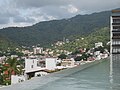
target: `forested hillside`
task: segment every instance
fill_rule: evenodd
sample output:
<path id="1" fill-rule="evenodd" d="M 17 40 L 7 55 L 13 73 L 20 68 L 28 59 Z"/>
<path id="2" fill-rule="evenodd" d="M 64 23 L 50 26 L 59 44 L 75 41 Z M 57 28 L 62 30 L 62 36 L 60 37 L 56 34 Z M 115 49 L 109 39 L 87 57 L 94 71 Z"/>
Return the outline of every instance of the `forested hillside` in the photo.
<path id="1" fill-rule="evenodd" d="M 69 43 L 64 44 L 61 46 L 57 46 L 56 48 L 60 50 L 74 51 L 79 48 L 92 48 L 96 45 L 94 44 L 98 42 L 103 42 L 103 45 L 107 47 L 106 48 L 110 49 L 109 48 L 109 45 L 106 44 L 110 41 L 110 29 L 108 27 L 104 27 L 104 28 L 99 29 L 92 33 L 88 35 L 83 36 L 85 35 L 82 36 L 80 35 L 75 36 L 73 41 L 72 41 Z"/>
<path id="2" fill-rule="evenodd" d="M 21 45 L 25 45 L 29 46 L 39 44 L 43 46 L 49 45 L 49 44 L 54 42 L 58 40 L 62 40 L 64 37 L 67 38 L 71 36 L 80 35 L 87 35 L 99 29 L 104 27 L 109 26 L 109 19 L 111 12 L 109 11 L 105 11 L 103 12 L 95 13 L 88 15 L 78 15 L 74 17 L 68 19 L 56 20 L 41 22 L 36 24 L 32 26 L 26 27 L 13 27 L 5 28 L 0 30 L 0 34 L 7 38 L 13 42 L 18 44 Z"/>
<path id="3" fill-rule="evenodd" d="M 15 49 L 15 48 L 19 46 L 8 39 L 4 37 L 1 35 L 0 36 L 0 51 L 3 51 L 11 49 Z"/>

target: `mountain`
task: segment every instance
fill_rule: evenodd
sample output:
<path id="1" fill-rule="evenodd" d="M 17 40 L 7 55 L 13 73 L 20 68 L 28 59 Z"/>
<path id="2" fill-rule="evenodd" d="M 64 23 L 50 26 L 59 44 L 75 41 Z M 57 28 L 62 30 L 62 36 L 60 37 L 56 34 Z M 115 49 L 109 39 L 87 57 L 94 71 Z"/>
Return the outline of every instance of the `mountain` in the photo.
<path id="1" fill-rule="evenodd" d="M 14 27 L 4 28 L 0 30 L 0 34 L 9 39 L 13 42 L 18 44 L 20 45 L 24 45 L 29 46 L 39 44 L 43 46 L 49 45 L 49 44 L 54 42 L 58 40 L 62 40 L 65 36 L 65 38 L 69 38 L 70 36 L 81 35 L 87 35 L 91 33 L 92 32 L 96 31 L 97 29 L 109 26 L 109 18 L 111 14 L 111 11 L 105 11 L 103 12 L 95 13 L 88 15 L 78 15 L 74 17 L 68 19 L 56 20 L 40 22 L 34 25 L 26 27 Z"/>
<path id="2" fill-rule="evenodd" d="M 83 36 L 79 35 L 76 35 L 74 38 L 74 40 L 68 43 L 66 43 L 60 46 L 54 47 L 53 46 L 54 50 L 56 48 L 60 50 L 74 51 L 79 48 L 92 48 L 96 45 L 94 44 L 98 42 L 103 42 L 103 44 L 105 47 L 106 45 L 108 49 L 110 47 L 108 46 L 107 45 L 107 44 L 110 40 L 110 31 L 108 27 L 104 27 L 104 28 L 97 29 L 96 31 L 91 33 L 91 34 Z"/>
<path id="3" fill-rule="evenodd" d="M 16 46 L 17 48 L 17 44 L 13 43 L 13 42 L 6 38 L 1 35 L 0 36 L 0 51 L 4 51 L 9 49 L 7 48 L 11 49 L 15 49 Z"/>

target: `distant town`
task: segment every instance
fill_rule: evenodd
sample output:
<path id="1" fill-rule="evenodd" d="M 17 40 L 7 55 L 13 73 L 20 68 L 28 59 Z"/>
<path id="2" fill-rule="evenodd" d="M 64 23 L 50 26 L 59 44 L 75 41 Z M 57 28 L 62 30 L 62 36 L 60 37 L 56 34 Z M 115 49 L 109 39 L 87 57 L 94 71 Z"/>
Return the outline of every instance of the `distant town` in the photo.
<path id="1" fill-rule="evenodd" d="M 63 70 L 68 68 L 72 68 L 81 65 L 83 65 L 90 62 L 94 62 L 95 60 L 99 60 L 107 58 L 109 55 L 109 50 L 105 48 L 102 42 L 98 42 L 94 43 L 94 47 L 87 49 L 89 48 L 79 48 L 75 50 L 77 51 L 72 52 L 65 50 L 61 50 L 57 49 L 57 47 L 69 42 L 69 40 L 67 40 L 67 42 L 62 41 L 58 41 L 52 45 L 50 45 L 56 49 L 46 48 L 40 47 L 39 45 L 35 46 L 32 46 L 32 48 L 28 48 L 23 46 L 22 49 L 16 48 L 16 50 L 12 51 L 8 50 L 10 49 L 8 48 L 7 52 L 2 52 L 2 54 L 0 56 L 0 86 L 3 86 L 10 85 L 23 82 L 30 79 L 34 77 L 41 77 L 55 72 Z M 109 43 L 110 42 L 106 43 L 109 44 Z"/>

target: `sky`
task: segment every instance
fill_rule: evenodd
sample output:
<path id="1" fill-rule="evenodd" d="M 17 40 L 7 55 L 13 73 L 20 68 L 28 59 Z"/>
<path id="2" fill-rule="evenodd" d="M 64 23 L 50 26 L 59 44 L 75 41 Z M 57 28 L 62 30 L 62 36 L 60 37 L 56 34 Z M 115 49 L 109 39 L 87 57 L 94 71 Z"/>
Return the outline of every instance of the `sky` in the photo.
<path id="1" fill-rule="evenodd" d="M 118 8 L 120 8 L 120 0 L 0 0 L 0 28 L 15 26 L 22 27 L 32 25 L 39 22 L 44 21 L 54 20 L 57 19 L 69 18 L 79 14 L 85 15 L 83 14 L 90 14 L 96 12 L 104 11 L 113 9 Z"/>

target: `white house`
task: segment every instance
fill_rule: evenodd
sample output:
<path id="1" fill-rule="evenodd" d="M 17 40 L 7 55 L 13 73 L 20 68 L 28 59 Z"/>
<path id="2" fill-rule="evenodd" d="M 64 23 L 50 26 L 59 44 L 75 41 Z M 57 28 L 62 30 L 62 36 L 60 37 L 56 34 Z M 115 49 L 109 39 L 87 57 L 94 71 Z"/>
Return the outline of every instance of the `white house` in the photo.
<path id="1" fill-rule="evenodd" d="M 71 59 L 63 59 L 61 65 L 62 66 L 67 67 L 65 68 L 70 68 L 75 66 L 75 61 L 72 57 Z"/>
<path id="2" fill-rule="evenodd" d="M 97 52 L 94 52 L 95 57 L 96 56 L 100 55 L 100 51 L 95 51 Z"/>
<path id="3" fill-rule="evenodd" d="M 41 63 L 42 62 L 42 60 L 40 60 L 39 58 L 36 58 L 35 56 L 31 56 L 31 57 L 25 59 L 25 73 L 34 72 L 34 71 L 42 70 L 42 69 L 45 69 L 45 67 L 44 67 L 45 65 L 42 65 L 46 63 Z M 40 63 L 41 63 L 41 64 Z"/>
<path id="4" fill-rule="evenodd" d="M 0 56 L 0 63 L 2 63 L 6 58 L 6 56 L 2 56 L 1 58 Z"/>
<path id="5" fill-rule="evenodd" d="M 36 54 L 42 54 L 43 52 L 43 48 L 39 47 L 35 47 L 34 49 L 33 47 L 33 53 Z"/>
<path id="6" fill-rule="evenodd" d="M 26 79 L 28 79 L 32 77 L 39 76 L 47 75 L 47 72 L 45 71 L 50 70 L 54 70 L 58 67 L 56 65 L 57 63 L 57 58 L 49 57 L 42 59 L 39 57 L 32 56 L 28 58 L 25 58 L 25 71 Z"/>
<path id="7" fill-rule="evenodd" d="M 95 43 L 95 48 L 97 48 L 104 45 L 103 44 L 102 42 L 97 42 L 99 43 Z"/>

